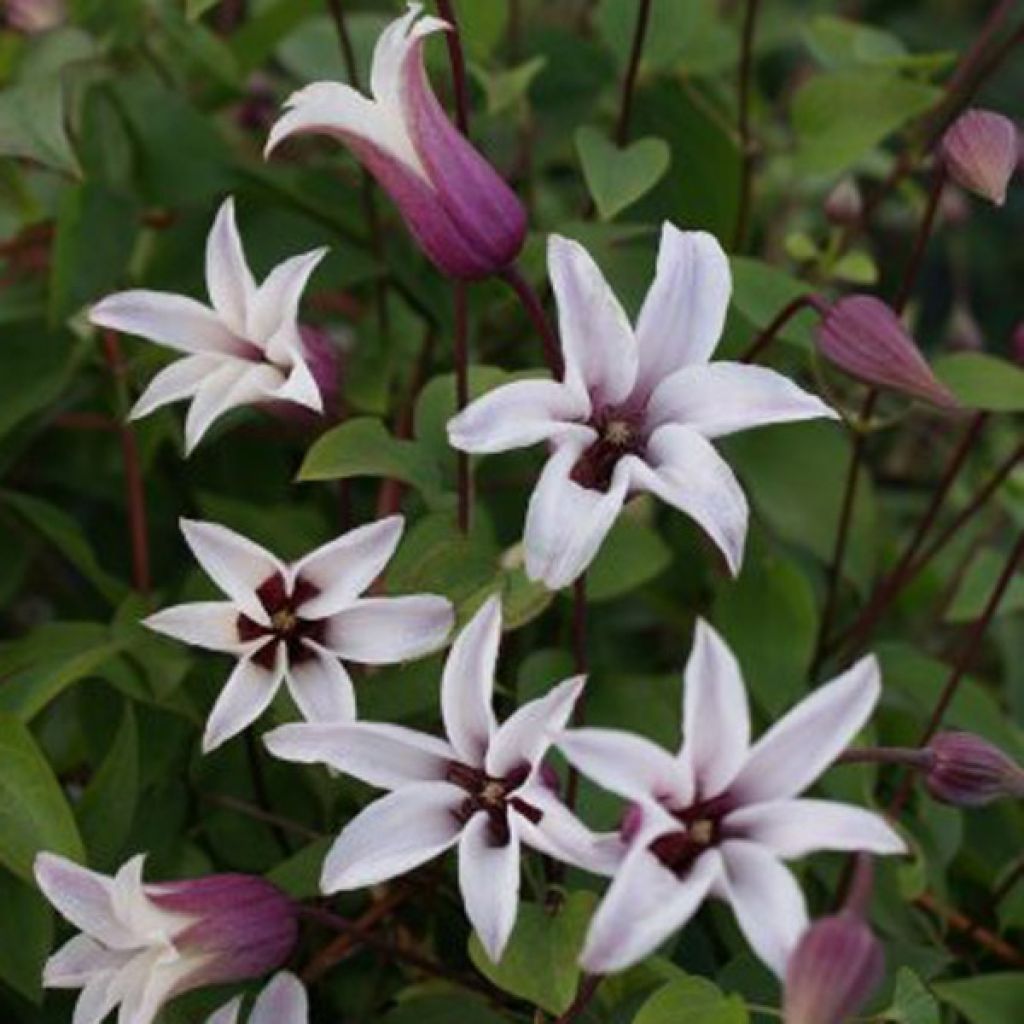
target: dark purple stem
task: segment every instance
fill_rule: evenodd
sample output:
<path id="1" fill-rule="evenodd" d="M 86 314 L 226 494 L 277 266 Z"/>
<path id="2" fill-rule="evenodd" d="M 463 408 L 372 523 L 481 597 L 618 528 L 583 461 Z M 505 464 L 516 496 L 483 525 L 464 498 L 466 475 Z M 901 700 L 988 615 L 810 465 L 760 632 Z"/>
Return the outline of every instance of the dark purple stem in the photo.
<path id="1" fill-rule="evenodd" d="M 585 675 L 588 670 L 587 625 L 587 604 L 586 575 L 584 574 L 574 583 L 572 605 L 572 643 L 574 658 L 574 670 L 579 675 Z M 578 728 L 585 724 L 589 686 L 588 680 L 580 694 L 573 711 L 572 722 L 573 726 Z M 575 766 L 570 766 L 567 783 L 566 802 L 570 809 L 574 808 L 577 800 L 579 784 L 579 774 Z"/>
<path id="2" fill-rule="evenodd" d="M 602 975 L 583 975 L 580 981 L 576 995 L 572 1003 L 563 1015 L 557 1018 L 554 1024 L 570 1024 L 578 1019 L 590 1004 L 602 980 Z"/>
<path id="3" fill-rule="evenodd" d="M 469 380 L 467 284 L 457 281 L 453 285 L 455 330 L 454 349 L 456 372 L 456 407 L 461 411 L 467 407 L 469 399 Z M 458 513 L 458 527 L 464 534 L 469 532 L 472 512 L 472 486 L 469 455 L 459 450 L 457 454 Z"/>
<path id="4" fill-rule="evenodd" d="M 452 72 L 452 81 L 456 124 L 462 134 L 469 135 L 469 107 L 465 60 L 461 43 L 461 36 L 454 4 L 449 0 L 437 0 L 437 6 L 440 16 L 452 26 L 452 31 L 444 33 Z"/>
<path id="5" fill-rule="evenodd" d="M 615 134 L 616 144 L 622 149 L 628 142 L 634 92 L 650 16 L 651 0 L 640 0 L 638 7 L 637 17 L 629 60 L 625 77 L 623 81 L 620 108 Z"/>
<path id="6" fill-rule="evenodd" d="M 756 152 L 750 129 L 750 97 L 753 61 L 753 46 L 759 0 L 747 0 L 742 32 L 738 94 L 738 130 L 741 154 L 741 174 L 738 209 L 732 247 L 733 251 L 739 251 L 744 244 L 747 235 L 750 213 Z"/>
<path id="7" fill-rule="evenodd" d="M 794 317 L 805 308 L 813 308 L 823 316 L 826 311 L 824 303 L 816 296 L 812 294 L 803 294 L 792 300 L 783 307 L 775 317 L 739 357 L 739 363 L 754 363 L 765 350 L 769 347 L 783 327 Z"/>
<path id="8" fill-rule="evenodd" d="M 545 360 L 553 377 L 558 380 L 562 379 L 564 372 L 564 365 L 557 336 L 544 310 L 539 297 L 517 266 L 512 266 L 503 271 L 501 277 L 513 288 L 542 343 Z"/>

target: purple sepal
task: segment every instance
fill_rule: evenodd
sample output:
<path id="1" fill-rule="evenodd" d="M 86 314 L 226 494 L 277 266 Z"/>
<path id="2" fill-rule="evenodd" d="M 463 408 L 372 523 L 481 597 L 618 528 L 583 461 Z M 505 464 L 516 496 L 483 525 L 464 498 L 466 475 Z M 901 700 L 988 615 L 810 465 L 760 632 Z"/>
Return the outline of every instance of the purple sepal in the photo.
<path id="1" fill-rule="evenodd" d="M 1005 203 L 1007 187 L 1020 159 L 1020 145 L 1016 126 L 1008 117 L 989 111 L 973 109 L 965 112 L 947 129 L 942 141 L 942 156 L 949 174 L 958 184 L 997 205 Z"/>
<path id="2" fill-rule="evenodd" d="M 925 784 L 929 793 L 938 801 L 960 807 L 975 807 L 984 805 L 1003 797 L 1024 797 L 1024 770 L 1010 757 L 997 747 L 978 736 L 968 732 L 950 731 L 940 733 L 933 738 L 927 748 L 933 756 L 933 761 L 925 775 Z"/>

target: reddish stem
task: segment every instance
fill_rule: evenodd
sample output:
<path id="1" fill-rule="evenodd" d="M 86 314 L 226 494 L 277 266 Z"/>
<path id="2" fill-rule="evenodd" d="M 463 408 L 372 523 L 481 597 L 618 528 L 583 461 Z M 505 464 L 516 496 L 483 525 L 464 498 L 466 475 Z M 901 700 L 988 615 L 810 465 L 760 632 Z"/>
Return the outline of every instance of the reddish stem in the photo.
<path id="1" fill-rule="evenodd" d="M 452 31 L 444 33 L 452 72 L 452 81 L 456 124 L 462 134 L 469 135 L 469 115 L 468 92 L 465 63 L 458 21 L 454 5 L 450 0 L 437 0 L 438 11 L 442 18 L 452 26 Z"/>
<path id="2" fill-rule="evenodd" d="M 625 77 L 623 81 L 620 108 L 615 135 L 617 145 L 622 149 L 628 143 L 630 122 L 636 82 L 650 16 L 651 0 L 640 0 L 638 10 L 631 50 Z"/>
<path id="3" fill-rule="evenodd" d="M 584 574 L 574 583 L 572 603 L 572 642 L 575 672 L 580 675 L 585 675 L 588 670 L 587 627 L 587 604 L 586 575 Z M 573 711 L 572 722 L 573 726 L 578 728 L 585 724 L 589 686 L 588 680 L 580 694 Z M 575 807 L 579 785 L 579 773 L 574 766 L 570 766 L 567 783 L 566 801 L 570 809 Z"/>
<path id="4" fill-rule="evenodd" d="M 755 148 L 750 129 L 750 97 L 753 61 L 753 49 L 754 35 L 759 5 L 759 0 L 747 0 L 743 25 L 739 71 L 738 106 L 738 130 L 741 154 L 741 173 L 738 209 L 732 249 L 739 252 L 745 241 L 748 229 L 752 196 L 754 164 L 756 155 Z"/>
<path id="5" fill-rule="evenodd" d="M 557 1018 L 554 1024 L 569 1024 L 578 1019 L 590 1004 L 603 978 L 599 975 L 585 975 L 581 977 L 575 998 L 564 1014 Z"/>
<path id="6" fill-rule="evenodd" d="M 561 380 L 564 374 L 564 365 L 557 336 L 545 313 L 539 297 L 517 266 L 511 266 L 502 272 L 503 279 L 513 288 L 542 343 L 545 360 L 552 375 L 556 380 Z"/>
<path id="7" fill-rule="evenodd" d="M 826 311 L 824 304 L 818 297 L 812 294 L 802 294 L 785 305 L 768 325 L 754 340 L 739 357 L 739 363 L 754 363 L 774 340 L 783 327 L 794 317 L 805 308 L 813 308 L 822 316 Z"/>

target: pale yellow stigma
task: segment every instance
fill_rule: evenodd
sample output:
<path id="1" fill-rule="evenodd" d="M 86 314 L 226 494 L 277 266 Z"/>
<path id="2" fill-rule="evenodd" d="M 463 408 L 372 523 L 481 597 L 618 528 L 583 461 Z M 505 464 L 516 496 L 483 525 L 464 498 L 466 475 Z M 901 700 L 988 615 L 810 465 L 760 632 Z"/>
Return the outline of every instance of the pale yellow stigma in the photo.
<path id="1" fill-rule="evenodd" d="M 612 420 L 606 425 L 604 435 L 606 441 L 611 444 L 617 447 L 624 447 L 630 443 L 632 436 L 632 430 L 630 426 L 627 422 L 620 420 Z"/>
<path id="2" fill-rule="evenodd" d="M 275 631 L 279 633 L 289 633 L 294 629 L 298 621 L 296 615 L 290 609 L 281 609 L 273 614 L 272 619 L 272 624 Z"/>
<path id="3" fill-rule="evenodd" d="M 489 781 L 483 788 L 480 794 L 480 800 L 485 804 L 491 806 L 500 806 L 504 800 L 505 792 L 503 784 L 496 781 Z"/>
<path id="4" fill-rule="evenodd" d="M 692 842 L 698 845 L 703 846 L 709 845 L 712 841 L 713 837 L 713 822 L 706 820 L 698 820 L 691 825 L 688 831 L 688 836 Z"/>

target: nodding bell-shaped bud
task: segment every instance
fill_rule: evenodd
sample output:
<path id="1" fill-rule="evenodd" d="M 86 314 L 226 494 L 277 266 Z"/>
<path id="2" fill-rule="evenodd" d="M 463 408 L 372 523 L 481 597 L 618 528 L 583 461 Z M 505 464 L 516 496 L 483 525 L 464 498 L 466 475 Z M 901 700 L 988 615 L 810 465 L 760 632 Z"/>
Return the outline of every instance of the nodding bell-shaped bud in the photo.
<path id="1" fill-rule="evenodd" d="M 67 16 L 65 0 L 6 0 L 4 12 L 6 22 L 14 31 L 32 35 L 46 32 L 63 24 Z"/>
<path id="2" fill-rule="evenodd" d="M 957 405 L 955 397 L 934 375 L 896 313 L 882 301 L 868 295 L 854 295 L 839 300 L 827 311 L 818 327 L 817 340 L 819 349 L 828 360 L 850 375 L 875 387 L 898 392 L 948 409 Z"/>
<path id="3" fill-rule="evenodd" d="M 884 973 L 884 955 L 881 945 L 863 919 L 856 913 L 846 910 L 837 914 L 819 919 L 805 931 L 787 964 L 783 1010 L 784 1024 L 843 1024 L 860 1010 L 880 984 Z"/>
<path id="4" fill-rule="evenodd" d="M 941 144 L 942 156 L 947 170 L 954 181 L 971 192 L 1000 206 L 1005 202 L 1007 187 L 1020 159 L 1020 145 L 1016 126 L 1008 117 L 989 111 L 972 109 L 962 114 L 946 131 Z"/>
<path id="5" fill-rule="evenodd" d="M 858 223 L 863 213 L 863 202 L 860 190 L 853 178 L 845 177 L 836 185 L 826 198 L 824 205 L 824 211 L 827 218 L 831 223 L 840 226 L 849 226 Z"/>
<path id="6" fill-rule="evenodd" d="M 926 747 L 934 759 L 925 772 L 925 786 L 932 797 L 940 802 L 960 807 L 979 807 L 1003 797 L 1024 798 L 1024 769 L 1002 750 L 978 736 L 965 732 L 951 731 L 937 734 Z"/>

